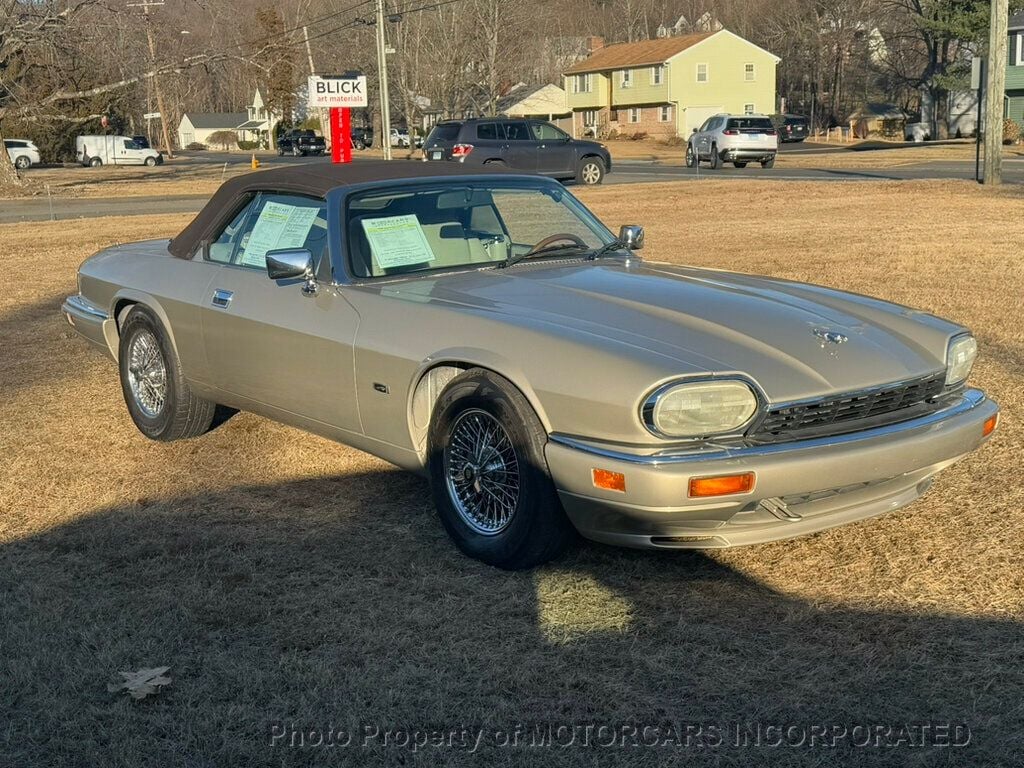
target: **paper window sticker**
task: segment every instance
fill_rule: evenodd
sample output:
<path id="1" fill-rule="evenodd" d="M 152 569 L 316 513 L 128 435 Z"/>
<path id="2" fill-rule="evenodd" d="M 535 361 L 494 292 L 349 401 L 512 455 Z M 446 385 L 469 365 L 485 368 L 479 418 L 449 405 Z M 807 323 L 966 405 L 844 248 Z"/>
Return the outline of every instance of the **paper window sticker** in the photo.
<path id="1" fill-rule="evenodd" d="M 432 262 L 436 259 L 415 213 L 386 217 L 361 219 L 361 224 L 368 241 L 374 263 L 380 270 Z"/>

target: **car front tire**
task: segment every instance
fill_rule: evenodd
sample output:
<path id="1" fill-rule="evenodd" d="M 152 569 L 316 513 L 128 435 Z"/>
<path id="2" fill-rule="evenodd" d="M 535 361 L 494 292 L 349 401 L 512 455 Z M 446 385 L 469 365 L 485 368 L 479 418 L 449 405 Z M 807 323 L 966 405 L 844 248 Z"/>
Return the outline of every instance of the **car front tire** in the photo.
<path id="1" fill-rule="evenodd" d="M 137 305 L 131 309 L 120 328 L 119 359 L 118 363 L 123 395 L 130 415 L 137 428 L 148 438 L 159 441 L 170 441 L 198 436 L 208 431 L 214 419 L 216 404 L 195 396 L 184 379 L 179 362 L 165 330 L 153 312 L 145 307 Z"/>
<path id="2" fill-rule="evenodd" d="M 599 158 L 593 157 L 587 157 L 580 162 L 577 171 L 576 178 L 577 182 L 587 185 L 596 185 L 601 183 L 605 174 L 605 169 L 604 164 Z"/>
<path id="3" fill-rule="evenodd" d="M 691 168 L 697 167 L 699 160 L 697 155 L 694 150 L 692 144 L 688 144 L 685 155 L 685 163 L 686 167 Z"/>
<path id="4" fill-rule="evenodd" d="M 21 155 L 15 159 L 14 164 L 15 168 L 19 170 L 24 170 L 30 167 L 31 161 L 29 157 Z"/>
<path id="5" fill-rule="evenodd" d="M 150 167 L 154 167 L 157 163 L 156 159 L 152 157 L 147 157 L 144 162 L 146 166 Z"/>
<path id="6" fill-rule="evenodd" d="M 718 152 L 717 145 L 711 145 L 710 165 L 712 169 L 716 169 L 720 166 L 721 160 Z"/>
<path id="7" fill-rule="evenodd" d="M 497 567 L 510 570 L 528 569 L 546 562 L 559 555 L 573 538 L 573 529 L 563 510 L 547 466 L 544 450 L 548 434 L 523 394 L 504 378 L 484 369 L 471 369 L 452 380 L 440 395 L 432 416 L 428 439 L 428 466 L 435 505 L 447 533 L 464 554 Z"/>

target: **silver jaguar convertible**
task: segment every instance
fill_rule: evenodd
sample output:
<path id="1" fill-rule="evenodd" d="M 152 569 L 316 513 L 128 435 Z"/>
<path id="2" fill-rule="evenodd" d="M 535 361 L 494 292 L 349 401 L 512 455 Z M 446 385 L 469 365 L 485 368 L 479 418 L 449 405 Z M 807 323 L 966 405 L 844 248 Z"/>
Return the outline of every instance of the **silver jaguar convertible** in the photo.
<path id="1" fill-rule="evenodd" d="M 617 545 L 665 549 L 728 547 L 802 535 L 898 509 L 925 493 L 936 473 L 978 447 L 996 427 L 999 407 L 967 382 L 978 347 L 966 328 L 919 311 L 814 285 L 641 260 L 642 228 L 624 225 L 616 237 L 559 183 L 540 177 L 417 163 L 362 162 L 350 167 L 322 165 L 257 172 L 229 180 L 178 237 L 109 247 L 80 267 L 79 292 L 62 304 L 67 323 L 117 361 L 127 409 L 141 433 L 154 440 L 190 439 L 210 430 L 216 404 L 248 410 L 370 452 L 401 467 L 428 475 L 441 522 L 464 553 L 503 568 L 525 568 L 553 558 L 575 534 Z"/>

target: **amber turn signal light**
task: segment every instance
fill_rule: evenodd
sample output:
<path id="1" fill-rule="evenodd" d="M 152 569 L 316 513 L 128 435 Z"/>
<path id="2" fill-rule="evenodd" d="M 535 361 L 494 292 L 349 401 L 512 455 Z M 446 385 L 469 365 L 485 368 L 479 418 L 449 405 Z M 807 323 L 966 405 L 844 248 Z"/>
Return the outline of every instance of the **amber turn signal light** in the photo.
<path id="1" fill-rule="evenodd" d="M 689 482 L 689 497 L 709 497 L 745 493 L 750 492 L 754 487 L 756 475 L 752 472 L 738 474 L 696 478 L 691 478 Z"/>
<path id="2" fill-rule="evenodd" d="M 621 492 L 625 492 L 626 488 L 624 474 L 603 469 L 593 468 L 592 473 L 593 485 L 601 489 Z"/>
<path id="3" fill-rule="evenodd" d="M 998 424 L 999 416 L 998 413 L 989 417 L 983 424 L 983 437 L 987 437 L 994 432 Z"/>

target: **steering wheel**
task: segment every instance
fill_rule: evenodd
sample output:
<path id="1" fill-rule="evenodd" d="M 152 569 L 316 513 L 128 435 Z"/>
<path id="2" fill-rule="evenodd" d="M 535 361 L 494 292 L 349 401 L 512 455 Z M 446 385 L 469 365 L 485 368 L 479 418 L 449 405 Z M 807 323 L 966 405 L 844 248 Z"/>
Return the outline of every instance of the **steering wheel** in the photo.
<path id="1" fill-rule="evenodd" d="M 590 248 L 582 239 L 575 235 L 568 233 L 558 233 L 544 238 L 535 244 L 523 257 L 531 256 L 545 249 L 549 246 L 557 242 L 564 241 L 569 241 L 577 245 L 584 250 Z"/>

